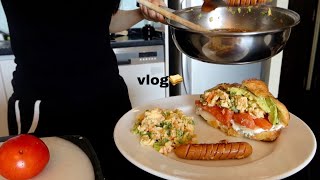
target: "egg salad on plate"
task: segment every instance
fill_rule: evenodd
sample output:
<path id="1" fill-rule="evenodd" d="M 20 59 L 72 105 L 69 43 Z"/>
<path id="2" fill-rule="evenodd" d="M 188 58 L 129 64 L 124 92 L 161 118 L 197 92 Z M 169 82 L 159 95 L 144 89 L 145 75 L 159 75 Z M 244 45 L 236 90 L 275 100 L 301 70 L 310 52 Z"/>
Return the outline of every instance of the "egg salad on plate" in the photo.
<path id="1" fill-rule="evenodd" d="M 141 144 L 144 145 L 153 147 L 154 149 L 162 154 L 166 155 L 172 151 L 176 146 L 182 144 L 191 143 L 195 141 L 194 127 L 195 125 L 193 117 L 185 115 L 181 110 L 177 109 L 172 110 L 168 109 L 155 108 L 146 110 L 138 116 L 136 121 L 132 130 L 133 133 L 139 135 Z"/>

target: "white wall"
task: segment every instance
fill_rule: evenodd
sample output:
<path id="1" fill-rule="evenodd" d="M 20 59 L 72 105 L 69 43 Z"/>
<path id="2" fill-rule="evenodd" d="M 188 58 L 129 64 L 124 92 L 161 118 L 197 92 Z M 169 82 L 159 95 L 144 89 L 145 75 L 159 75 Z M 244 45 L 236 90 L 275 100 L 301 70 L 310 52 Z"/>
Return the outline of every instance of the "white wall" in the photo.
<path id="1" fill-rule="evenodd" d="M 134 0 L 121 0 L 121 3 L 119 9 L 126 10 L 136 9 L 137 8 L 136 3 L 136 1 Z M 149 23 L 153 25 L 153 26 L 157 28 L 157 27 L 161 27 L 161 24 L 160 23 L 156 23 L 145 20 L 144 20 L 142 21 L 141 21 L 132 27 L 133 28 L 140 28 L 144 26 L 144 25 Z"/>
<path id="2" fill-rule="evenodd" d="M 134 0 L 121 0 L 121 3 L 119 9 L 126 10 L 134 9 L 137 8 L 136 5 L 136 1 Z M 144 26 L 147 22 L 148 21 L 142 21 L 137 24 L 132 27 L 134 28 L 140 28 Z"/>
<path id="3" fill-rule="evenodd" d="M 8 26 L 6 17 L 4 12 L 3 9 L 1 1 L 0 2 L 0 30 L 6 33 L 8 33 Z"/>

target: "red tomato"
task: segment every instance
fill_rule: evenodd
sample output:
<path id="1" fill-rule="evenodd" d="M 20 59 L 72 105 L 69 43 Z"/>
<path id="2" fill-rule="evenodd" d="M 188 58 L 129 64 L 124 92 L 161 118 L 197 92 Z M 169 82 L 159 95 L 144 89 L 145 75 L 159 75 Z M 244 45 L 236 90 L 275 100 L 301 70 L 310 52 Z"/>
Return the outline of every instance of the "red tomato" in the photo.
<path id="1" fill-rule="evenodd" d="M 232 119 L 234 112 L 231 110 L 226 108 L 222 108 L 217 106 L 210 107 L 208 106 L 204 106 L 199 102 L 201 101 L 197 101 L 194 103 L 198 106 L 202 107 L 203 109 L 204 110 L 210 113 L 219 121 L 223 124 L 229 126 L 231 125 L 230 120 Z"/>
<path id="2" fill-rule="evenodd" d="M 48 162 L 50 158 L 49 150 L 45 143 L 39 138 L 33 135 L 27 134 L 20 134 L 22 135 L 15 136 L 9 139 L 3 143 L 0 147 L 0 175 L 8 179 L 13 180 L 24 180 L 29 179 L 37 175 L 44 169 Z"/>
<path id="3" fill-rule="evenodd" d="M 254 129 L 255 127 L 255 123 L 253 117 L 248 113 L 235 113 L 233 119 L 234 117 L 234 121 L 243 126 L 247 127 L 251 129 Z"/>
<path id="4" fill-rule="evenodd" d="M 260 127 L 267 130 L 272 128 L 273 125 L 266 119 L 264 118 L 256 118 L 258 119 L 254 119 L 255 124 Z"/>

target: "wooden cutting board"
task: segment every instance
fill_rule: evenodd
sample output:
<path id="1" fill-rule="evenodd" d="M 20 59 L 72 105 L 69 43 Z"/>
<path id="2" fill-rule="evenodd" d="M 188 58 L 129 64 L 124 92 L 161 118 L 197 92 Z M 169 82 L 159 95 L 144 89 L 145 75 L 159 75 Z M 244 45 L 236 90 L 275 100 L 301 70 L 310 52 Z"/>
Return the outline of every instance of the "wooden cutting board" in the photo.
<path id="1" fill-rule="evenodd" d="M 38 175 L 31 180 L 94 180 L 95 176 L 94 169 L 91 162 L 89 158 L 83 150 L 73 143 L 62 138 L 58 137 L 45 137 L 41 138 L 46 144 L 48 146 L 50 154 L 50 159 L 47 165 L 43 171 Z M 0 176 L 0 180 L 5 180 L 4 178 Z"/>

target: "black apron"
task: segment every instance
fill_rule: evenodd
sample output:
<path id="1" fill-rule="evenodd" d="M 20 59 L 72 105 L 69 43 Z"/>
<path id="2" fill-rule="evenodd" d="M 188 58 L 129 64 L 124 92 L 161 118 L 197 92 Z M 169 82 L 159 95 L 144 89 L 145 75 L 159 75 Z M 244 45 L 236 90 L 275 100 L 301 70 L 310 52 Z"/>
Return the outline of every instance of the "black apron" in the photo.
<path id="1" fill-rule="evenodd" d="M 117 172 L 127 168 L 142 176 L 139 170 L 133 166 L 118 152 L 113 140 L 113 132 L 115 125 L 122 115 L 131 109 L 131 105 L 126 84 L 119 74 L 116 57 L 110 45 L 109 27 L 112 11 L 110 0 L 51 0 L 47 1 L 39 0 L 1 0 L 7 17 L 9 27 L 12 49 L 15 56 L 16 69 L 13 74 L 12 84 L 14 92 L 8 102 L 8 121 L 10 134 L 27 133 L 33 133 L 40 136 L 73 135 L 81 135 L 88 138 L 96 151 L 101 163 L 105 176 L 111 179 L 117 179 L 121 177 Z M 109 163 L 119 161 L 120 167 Z"/>

